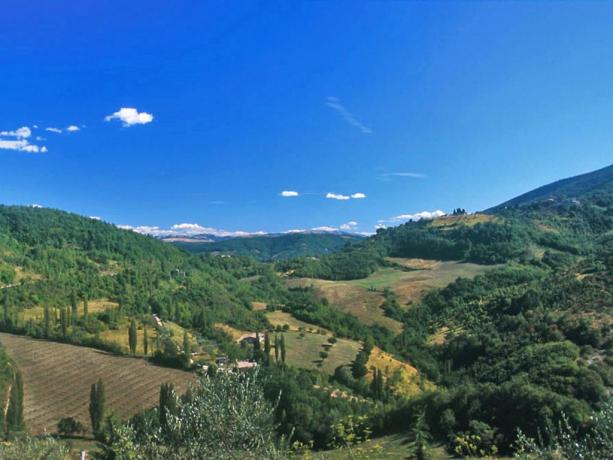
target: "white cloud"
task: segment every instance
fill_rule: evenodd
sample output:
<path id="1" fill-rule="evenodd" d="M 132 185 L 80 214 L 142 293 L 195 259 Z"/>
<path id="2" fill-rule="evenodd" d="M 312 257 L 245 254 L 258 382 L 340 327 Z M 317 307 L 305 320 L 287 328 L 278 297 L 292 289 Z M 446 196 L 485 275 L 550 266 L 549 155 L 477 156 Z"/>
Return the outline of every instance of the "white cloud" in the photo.
<path id="1" fill-rule="evenodd" d="M 352 195 L 348 195 L 333 193 L 330 192 L 326 194 L 326 198 L 328 199 L 332 199 L 342 201 L 346 201 L 352 199 L 364 199 L 367 197 L 366 194 L 360 192 L 351 194 Z"/>
<path id="2" fill-rule="evenodd" d="M 99 221 L 103 220 L 98 216 L 89 216 L 89 218 L 93 220 Z"/>
<path id="3" fill-rule="evenodd" d="M 388 220 L 380 220 L 379 223 L 386 222 L 398 222 L 407 221 L 430 220 L 446 215 L 446 213 L 441 210 L 436 210 L 434 211 L 423 211 L 412 214 L 403 214 L 393 217 Z"/>
<path id="4" fill-rule="evenodd" d="M 285 190 L 283 191 L 282 191 L 280 195 L 283 197 L 295 197 L 299 196 L 299 193 L 297 191 Z"/>
<path id="5" fill-rule="evenodd" d="M 62 129 L 53 127 L 49 127 L 45 128 L 46 131 L 56 133 L 58 134 L 62 133 Z"/>
<path id="6" fill-rule="evenodd" d="M 104 121 L 111 121 L 116 119 L 121 121 L 124 127 L 128 127 L 133 125 L 146 124 L 152 122 L 154 117 L 151 113 L 144 112 L 140 112 L 135 108 L 120 108 L 119 110 L 111 115 L 106 116 Z"/>
<path id="7" fill-rule="evenodd" d="M 69 132 L 76 132 L 80 130 L 81 129 L 77 126 L 75 125 L 71 125 L 66 128 L 66 130 Z"/>
<path id="8" fill-rule="evenodd" d="M 338 98 L 334 97 L 327 97 L 326 105 L 336 111 L 346 122 L 355 127 L 365 134 L 372 134 L 372 129 L 366 126 L 359 120 L 342 104 Z"/>
<path id="9" fill-rule="evenodd" d="M 330 192 L 326 194 L 326 198 L 328 199 L 332 199 L 341 201 L 345 201 L 350 199 L 350 196 L 346 195 L 331 193 Z"/>
<path id="10" fill-rule="evenodd" d="M 0 149 L 7 150 L 11 150 L 24 152 L 29 153 L 46 153 L 48 149 L 44 146 L 41 146 L 29 143 L 26 139 L 21 138 L 10 140 L 0 138 Z"/>
<path id="11" fill-rule="evenodd" d="M 259 231 L 254 232 L 240 231 L 230 231 L 209 227 L 205 227 L 195 223 L 180 223 L 172 225 L 170 228 L 162 228 L 158 226 L 143 226 L 117 225 L 119 228 L 156 237 L 184 237 L 205 234 L 223 237 L 243 237 L 265 235 L 267 232 Z"/>
<path id="12" fill-rule="evenodd" d="M 351 231 L 355 229 L 356 226 L 357 228 L 358 223 L 354 221 L 351 221 L 341 225 L 339 228 L 342 230 L 347 231 Z"/>
<path id="13" fill-rule="evenodd" d="M 25 126 L 12 131 L 1 131 L 0 134 L 2 136 L 15 137 L 19 139 L 25 139 L 30 137 L 32 133 L 29 127 Z"/>
<path id="14" fill-rule="evenodd" d="M 39 204 L 34 204 L 36 203 L 32 204 L 31 203 L 30 207 L 35 208 L 43 208 L 43 206 Z"/>

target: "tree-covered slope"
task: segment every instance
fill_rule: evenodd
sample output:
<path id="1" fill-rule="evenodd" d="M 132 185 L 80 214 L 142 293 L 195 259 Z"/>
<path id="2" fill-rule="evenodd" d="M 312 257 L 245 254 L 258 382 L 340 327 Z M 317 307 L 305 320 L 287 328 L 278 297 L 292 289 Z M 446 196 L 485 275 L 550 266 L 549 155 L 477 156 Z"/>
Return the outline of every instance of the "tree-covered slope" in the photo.
<path id="1" fill-rule="evenodd" d="M 537 202 L 548 200 L 552 203 L 558 203 L 566 200 L 570 200 L 574 199 L 579 200 L 594 194 L 609 193 L 613 190 L 613 164 L 599 170 L 565 179 L 543 186 L 514 198 L 498 205 L 488 210 L 488 212 L 492 212 L 511 207 L 523 206 Z"/>
<path id="2" fill-rule="evenodd" d="M 563 181 L 562 185 L 550 184 L 551 190 L 559 190 L 560 195 L 569 199 L 522 200 L 523 205 L 499 207 L 492 211 L 467 215 L 463 214 L 446 216 L 435 219 L 410 222 L 394 227 L 378 230 L 376 235 L 360 243 L 351 245 L 334 254 L 323 256 L 316 260 L 304 258 L 287 262 L 279 262 L 279 268 L 296 276 L 314 277 L 328 279 L 352 279 L 366 277 L 379 267 L 385 264 L 385 257 L 414 257 L 443 260 L 461 260 L 478 263 L 495 264 L 513 261 L 520 262 L 542 257 L 544 251 L 554 251 L 576 256 L 590 254 L 610 245 L 611 233 L 613 226 L 613 182 L 611 178 L 613 166 L 590 174 Z M 534 196 L 544 196 L 540 192 Z"/>
<path id="3" fill-rule="evenodd" d="M 216 241 L 206 242 L 181 240 L 173 243 L 177 246 L 193 254 L 212 253 L 230 254 L 244 256 L 249 256 L 261 261 L 268 261 L 322 255 L 336 252 L 348 244 L 360 241 L 363 237 L 351 234 L 323 233 L 290 233 L 290 234 L 238 237 Z"/>

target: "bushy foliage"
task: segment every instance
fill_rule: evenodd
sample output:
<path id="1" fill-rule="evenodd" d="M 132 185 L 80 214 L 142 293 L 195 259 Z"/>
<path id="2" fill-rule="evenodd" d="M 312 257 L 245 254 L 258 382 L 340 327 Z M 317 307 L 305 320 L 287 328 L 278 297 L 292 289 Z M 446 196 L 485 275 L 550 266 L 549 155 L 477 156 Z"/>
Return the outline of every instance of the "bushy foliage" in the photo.
<path id="1" fill-rule="evenodd" d="M 256 373 L 236 373 L 218 372 L 214 377 L 204 376 L 188 398 L 184 399 L 175 410 L 161 409 L 167 411 L 164 426 L 156 425 L 155 420 L 143 416 L 136 418 L 128 425 L 112 422 L 109 429 L 108 438 L 102 458 L 151 459 L 171 459 L 246 458 L 283 458 L 283 445 L 276 438 L 273 406 L 265 397 L 262 386 Z"/>

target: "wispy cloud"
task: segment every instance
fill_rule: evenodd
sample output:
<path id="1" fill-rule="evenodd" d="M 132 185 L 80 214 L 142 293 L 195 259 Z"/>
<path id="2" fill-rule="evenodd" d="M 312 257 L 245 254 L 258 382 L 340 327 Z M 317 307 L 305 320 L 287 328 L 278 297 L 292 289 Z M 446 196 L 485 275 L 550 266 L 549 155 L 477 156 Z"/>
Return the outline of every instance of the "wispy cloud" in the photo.
<path id="1" fill-rule="evenodd" d="M 299 196 L 299 193 L 297 191 L 289 190 L 285 190 L 280 193 L 280 195 L 283 197 L 295 197 Z"/>
<path id="2" fill-rule="evenodd" d="M 60 134 L 62 133 L 62 129 L 54 127 L 49 127 L 45 128 L 46 131 L 55 133 Z"/>
<path id="3" fill-rule="evenodd" d="M 366 198 L 366 194 L 359 192 L 357 193 L 353 193 L 351 196 L 351 198 L 356 199 L 364 199 Z"/>
<path id="4" fill-rule="evenodd" d="M 105 117 L 105 121 L 120 120 L 124 127 L 129 127 L 135 125 L 140 125 L 147 124 L 153 121 L 154 116 L 150 113 L 144 112 L 140 112 L 135 108 L 120 108 L 118 111 L 112 114 Z"/>
<path id="5" fill-rule="evenodd" d="M 46 146 L 42 146 L 30 143 L 29 139 L 33 133 L 29 127 L 25 126 L 14 130 L 4 131 L 0 131 L 0 149 L 19 151 L 29 153 L 45 153 L 48 151 Z"/>
<path id="6" fill-rule="evenodd" d="M 377 179 L 382 180 L 390 180 L 394 178 L 409 178 L 418 179 L 425 178 L 428 176 L 425 174 L 414 172 L 395 172 L 393 173 L 384 173 L 377 175 Z"/>
<path id="7" fill-rule="evenodd" d="M 81 129 L 77 126 L 75 125 L 71 125 L 66 128 L 66 130 L 69 132 L 76 132 L 80 130 Z"/>
<path id="8" fill-rule="evenodd" d="M 326 101 L 326 105 L 335 111 L 348 123 L 358 129 L 365 134 L 370 134 L 373 132 L 372 129 L 365 125 L 352 113 L 345 107 L 337 97 L 329 96 Z"/>

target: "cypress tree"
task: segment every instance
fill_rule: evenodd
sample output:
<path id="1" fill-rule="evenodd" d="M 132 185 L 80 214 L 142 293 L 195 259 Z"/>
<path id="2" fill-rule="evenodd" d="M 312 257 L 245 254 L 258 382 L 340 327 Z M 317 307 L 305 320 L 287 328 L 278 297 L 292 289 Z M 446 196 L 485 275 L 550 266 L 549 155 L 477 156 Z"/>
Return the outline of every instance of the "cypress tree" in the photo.
<path id="1" fill-rule="evenodd" d="M 191 346 L 187 332 L 184 332 L 183 341 L 184 362 L 184 366 L 187 368 L 190 367 L 191 363 Z"/>
<path id="2" fill-rule="evenodd" d="M 279 363 L 279 353 L 280 343 L 278 334 L 276 334 L 275 337 L 275 362 Z"/>
<path id="3" fill-rule="evenodd" d="M 148 354 L 148 332 L 146 327 L 144 327 L 144 331 L 143 344 L 144 355 L 147 356 Z"/>
<path id="4" fill-rule="evenodd" d="M 83 301 L 83 316 L 86 320 L 88 317 L 88 300 L 86 296 Z"/>
<path id="5" fill-rule="evenodd" d="M 44 311 L 44 334 L 45 338 L 48 338 L 49 336 L 51 319 L 49 306 L 45 304 Z"/>
<path id="6" fill-rule="evenodd" d="M 129 337 L 129 345 L 130 351 L 133 355 L 134 354 L 136 353 L 137 343 L 137 327 L 134 318 L 132 318 L 129 328 L 128 333 Z"/>
<path id="7" fill-rule="evenodd" d="M 73 323 L 76 322 L 78 314 L 78 300 L 77 296 L 75 292 L 72 292 L 70 299 L 70 303 L 72 320 Z"/>
<path id="8" fill-rule="evenodd" d="M 271 347 L 270 338 L 268 332 L 266 332 L 264 338 L 264 348 L 265 356 L 264 360 L 267 365 L 270 361 L 270 357 Z"/>
<path id="9" fill-rule="evenodd" d="M 65 339 L 67 337 L 68 323 L 68 314 L 66 309 L 62 308 L 60 309 L 61 323 L 62 335 Z"/>
<path id="10" fill-rule="evenodd" d="M 163 383 L 160 388 L 159 409 L 160 425 L 164 433 L 167 433 L 168 423 L 168 416 L 177 412 L 177 399 L 174 387 L 172 383 Z"/>
<path id="11" fill-rule="evenodd" d="M 105 391 L 104 384 L 100 378 L 97 383 L 92 384 L 90 392 L 90 399 L 89 410 L 92 427 L 92 430 L 96 438 L 100 439 L 103 419 L 105 411 Z"/>
<path id="12" fill-rule="evenodd" d="M 6 415 L 6 435 L 8 439 L 12 435 L 24 431 L 25 427 L 23 417 L 23 383 L 21 375 L 19 371 L 16 370 L 11 388 Z"/>
<path id="13" fill-rule="evenodd" d="M 6 328 L 10 325 L 9 301 L 7 293 L 4 297 L 3 302 L 3 323 Z"/>
<path id="14" fill-rule="evenodd" d="M 283 364 L 285 364 L 286 360 L 286 351 L 284 335 L 282 333 L 280 340 L 281 350 L 281 359 Z"/>

